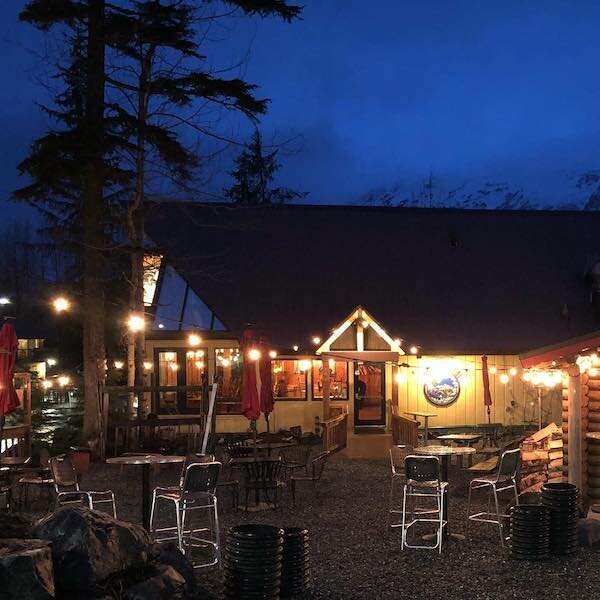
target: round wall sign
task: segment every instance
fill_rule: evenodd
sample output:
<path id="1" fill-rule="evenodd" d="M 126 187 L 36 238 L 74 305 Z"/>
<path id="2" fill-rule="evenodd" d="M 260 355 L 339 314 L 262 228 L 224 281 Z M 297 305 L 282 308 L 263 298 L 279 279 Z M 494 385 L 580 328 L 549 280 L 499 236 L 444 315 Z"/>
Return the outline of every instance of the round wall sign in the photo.
<path id="1" fill-rule="evenodd" d="M 458 399 L 460 392 L 460 384 L 456 376 L 452 374 L 441 375 L 433 376 L 429 382 L 424 385 L 424 395 L 429 402 L 437 406 L 448 406 Z"/>

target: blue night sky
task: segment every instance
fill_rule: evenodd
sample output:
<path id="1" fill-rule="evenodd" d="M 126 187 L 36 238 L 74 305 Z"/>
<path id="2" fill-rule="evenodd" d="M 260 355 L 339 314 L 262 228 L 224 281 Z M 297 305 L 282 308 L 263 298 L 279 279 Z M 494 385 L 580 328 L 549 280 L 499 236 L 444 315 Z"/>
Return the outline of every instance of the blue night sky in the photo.
<path id="1" fill-rule="evenodd" d="M 303 20 L 291 25 L 271 20 L 237 19 L 217 35 L 225 38 L 207 51 L 216 67 L 236 62 L 247 53 L 242 75 L 261 86 L 261 94 L 272 99 L 271 109 L 261 126 L 266 139 L 278 141 L 294 138 L 282 154 L 281 183 L 309 192 L 308 202 L 356 203 L 372 190 L 396 189 L 404 196 L 417 188 L 431 172 L 441 187 L 478 187 L 484 182 L 500 182 L 525 190 L 525 194 L 541 204 L 582 200 L 582 192 L 575 187 L 577 177 L 582 171 L 600 169 L 600 36 L 600 3 L 589 1 L 430 1 L 377 0 L 368 4 L 357 0 L 306 0 Z M 2 144 L 0 155 L 0 203 L 20 181 L 14 167 L 25 154 L 28 144 L 45 129 L 45 121 L 35 104 L 47 96 L 35 79 L 46 76 L 38 55 L 43 51 L 43 36 L 16 19 L 21 2 L 10 0 L 0 6 L 0 65 L 4 78 L 0 93 Z M 231 154 L 225 153 L 210 169 L 209 190 L 216 192 L 226 184 Z M 249 130 L 241 121 L 231 120 L 222 126 L 242 136 Z"/>

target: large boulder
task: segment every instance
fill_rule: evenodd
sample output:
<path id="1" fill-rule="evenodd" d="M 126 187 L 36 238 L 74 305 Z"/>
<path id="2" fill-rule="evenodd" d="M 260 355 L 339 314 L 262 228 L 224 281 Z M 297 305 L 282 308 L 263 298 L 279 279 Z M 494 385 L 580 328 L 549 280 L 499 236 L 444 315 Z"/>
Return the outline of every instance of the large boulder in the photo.
<path id="1" fill-rule="evenodd" d="M 186 594 L 185 589 L 185 580 L 181 574 L 171 566 L 163 565 L 157 567 L 154 575 L 128 588 L 123 597 L 127 600 L 183 600 L 191 597 Z"/>
<path id="2" fill-rule="evenodd" d="M 18 538 L 23 539 L 32 538 L 31 531 L 35 523 L 34 517 L 22 513 L 0 512 L 0 539 L 11 538 Z"/>
<path id="3" fill-rule="evenodd" d="M 55 590 L 51 549 L 47 542 L 40 540 L 4 539 L 0 545 L 0 599 L 5 600 L 48 600 L 54 598 Z"/>
<path id="4" fill-rule="evenodd" d="M 193 566 L 189 560 L 182 553 L 174 542 L 166 542 L 168 543 L 154 544 L 149 553 L 150 561 L 157 566 L 169 566 L 176 570 L 183 578 L 185 582 L 184 589 L 185 597 L 196 598 L 198 588 Z"/>
<path id="5" fill-rule="evenodd" d="M 146 566 L 151 540 L 149 534 L 140 526 L 115 519 L 106 513 L 91 510 L 81 507 L 63 507 L 38 522 L 33 531 L 35 537 L 52 542 L 52 552 L 56 585 L 62 593 L 69 592 L 73 593 L 93 590 L 109 577 L 126 570 Z"/>

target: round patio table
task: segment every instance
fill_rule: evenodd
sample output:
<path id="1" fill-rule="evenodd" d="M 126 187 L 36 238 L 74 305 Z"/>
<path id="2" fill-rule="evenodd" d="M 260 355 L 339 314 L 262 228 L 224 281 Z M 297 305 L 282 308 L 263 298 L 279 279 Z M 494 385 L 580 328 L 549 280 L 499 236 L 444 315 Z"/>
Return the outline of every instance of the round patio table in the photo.
<path id="1" fill-rule="evenodd" d="M 149 531 L 150 525 L 150 465 L 181 463 L 185 462 L 186 456 L 170 456 L 151 454 L 147 455 L 136 455 L 115 457 L 106 459 L 107 464 L 125 465 L 138 466 L 142 466 L 142 523 L 145 529 Z"/>
<path id="2" fill-rule="evenodd" d="M 477 449 L 470 447 L 431 446 L 415 447 L 413 453 L 419 455 L 435 456 L 439 458 L 441 463 L 441 477 L 442 481 L 448 482 L 449 461 L 451 456 L 456 455 L 466 455 L 475 453 Z M 448 491 L 444 495 L 443 503 L 445 519 L 448 523 L 444 526 L 443 533 L 445 538 L 451 537 L 453 539 L 464 540 L 466 536 L 459 534 L 451 533 L 449 527 L 450 517 L 449 510 Z"/>

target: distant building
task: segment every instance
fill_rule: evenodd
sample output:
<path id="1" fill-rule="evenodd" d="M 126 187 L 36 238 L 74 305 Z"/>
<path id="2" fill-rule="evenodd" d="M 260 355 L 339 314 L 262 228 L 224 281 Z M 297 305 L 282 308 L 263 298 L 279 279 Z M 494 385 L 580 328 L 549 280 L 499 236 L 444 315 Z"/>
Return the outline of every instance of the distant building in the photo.
<path id="1" fill-rule="evenodd" d="M 158 385 L 171 386 L 218 380 L 218 428 L 222 431 L 246 430 L 247 422 L 239 413 L 241 374 L 240 335 L 249 322 L 259 335 L 266 336 L 278 354 L 272 365 L 276 407 L 272 418 L 275 429 L 299 424 L 310 430 L 321 411 L 321 375 L 324 363 L 330 367 L 334 403 L 346 405 L 355 428 L 387 428 L 392 404 L 402 413 L 415 410 L 436 413 L 429 425 L 442 427 L 474 425 L 488 421 L 483 399 L 482 355 L 489 356 L 492 422 L 515 424 L 537 420 L 537 390 L 523 379 L 518 353 L 600 329 L 600 212 L 504 211 L 297 205 L 237 208 L 220 204 L 166 203 L 152 207 L 146 227 L 157 253 L 148 259 L 146 301 L 154 319 L 147 340 L 147 353 Z M 191 393 L 165 391 L 152 401 L 158 415 L 192 414 L 198 410 L 198 397 Z M 560 393 L 546 391 L 548 416 L 560 419 Z M 186 339 L 191 330 L 200 334 L 202 342 L 192 348 Z"/>

